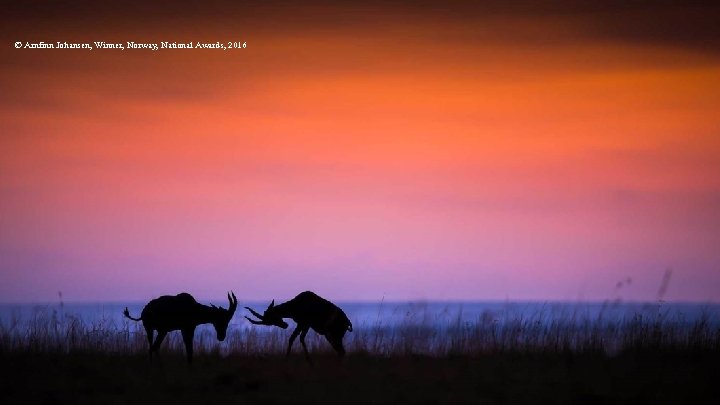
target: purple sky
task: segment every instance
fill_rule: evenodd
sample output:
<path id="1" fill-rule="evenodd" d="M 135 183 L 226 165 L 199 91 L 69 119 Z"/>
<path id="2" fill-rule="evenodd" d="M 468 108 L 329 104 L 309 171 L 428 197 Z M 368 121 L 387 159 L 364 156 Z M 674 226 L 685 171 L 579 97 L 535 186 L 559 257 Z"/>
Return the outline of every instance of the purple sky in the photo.
<path id="1" fill-rule="evenodd" d="M 666 4 L 597 7 L 558 1 L 540 9 L 531 3 L 511 9 L 493 1 L 480 4 L 459 2 L 445 8 L 388 6 L 381 2 L 319 4 L 301 9 L 268 2 L 247 9 L 217 2 L 187 13 L 161 13 L 149 6 L 142 10 L 80 7 L 72 17 L 65 8 L 31 11 L 13 5 L 2 18 L 0 83 L 0 302 L 55 301 L 60 290 L 66 300 L 139 300 L 186 291 L 204 299 L 216 299 L 233 289 L 241 300 L 287 299 L 306 289 L 335 300 L 425 299 L 462 300 L 720 300 L 720 54 L 717 5 L 698 8 Z M 247 41 L 243 50 L 38 50 L 13 48 L 13 42 L 72 42 Z M 673 269 L 666 294 L 658 295 L 666 270 Z"/>

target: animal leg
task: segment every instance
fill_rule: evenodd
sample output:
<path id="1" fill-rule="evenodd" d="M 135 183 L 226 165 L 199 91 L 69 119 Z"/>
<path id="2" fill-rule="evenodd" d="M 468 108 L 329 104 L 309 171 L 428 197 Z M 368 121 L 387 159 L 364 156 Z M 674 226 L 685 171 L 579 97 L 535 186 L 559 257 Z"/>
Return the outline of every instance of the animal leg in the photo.
<path id="1" fill-rule="evenodd" d="M 309 328 L 305 327 L 302 331 L 300 335 L 300 341 L 304 350 L 305 356 L 307 360 L 311 363 L 312 363 L 305 341 L 305 338 L 309 330 Z"/>
<path id="2" fill-rule="evenodd" d="M 150 328 L 146 326 L 145 328 L 148 341 L 149 345 L 149 357 L 150 361 L 152 361 L 153 343 L 154 333 L 154 329 Z"/>
<path id="3" fill-rule="evenodd" d="M 188 364 L 192 364 L 193 348 L 194 329 L 185 329 L 181 330 L 186 352 Z"/>
<path id="4" fill-rule="evenodd" d="M 286 359 L 289 357 L 293 343 L 296 338 L 300 333 L 300 327 L 298 326 L 293 332 L 290 337 L 286 354 Z"/>
<path id="5" fill-rule="evenodd" d="M 341 335 L 336 335 L 332 334 L 334 335 L 327 335 L 326 338 L 333 348 L 338 354 L 338 356 L 342 358 L 344 356 L 346 352 L 344 348 L 343 341 L 343 336 Z"/>
<path id="6" fill-rule="evenodd" d="M 164 331 L 158 331 L 158 334 L 151 348 L 151 354 L 153 351 L 159 354 L 158 350 L 159 350 L 160 346 L 162 343 L 168 332 Z"/>

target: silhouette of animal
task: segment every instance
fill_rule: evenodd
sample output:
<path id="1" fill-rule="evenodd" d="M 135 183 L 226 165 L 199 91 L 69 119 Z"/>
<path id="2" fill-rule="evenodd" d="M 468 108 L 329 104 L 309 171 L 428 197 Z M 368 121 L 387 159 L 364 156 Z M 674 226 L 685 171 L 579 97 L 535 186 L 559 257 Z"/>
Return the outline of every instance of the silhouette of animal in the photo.
<path id="1" fill-rule="evenodd" d="M 127 306 L 123 313 L 126 317 L 134 321 L 142 321 L 147 334 L 148 341 L 150 345 L 149 356 L 152 362 L 153 352 L 157 352 L 168 332 L 176 330 L 181 331 L 186 351 L 188 363 L 192 363 L 194 330 L 198 325 L 210 323 L 215 327 L 218 341 L 223 341 L 226 336 L 227 327 L 237 307 L 237 300 L 233 292 L 227 294 L 229 302 L 228 309 L 212 305 L 208 306 L 200 304 L 188 293 L 183 293 L 173 296 L 162 296 L 152 300 L 145 306 L 139 318 L 131 317 Z M 153 343 L 154 331 L 159 332 Z"/>
<path id="2" fill-rule="evenodd" d="M 272 301 L 262 315 L 250 308 L 244 307 L 260 320 L 255 320 L 245 316 L 251 323 L 258 325 L 272 325 L 285 329 L 289 326 L 282 318 L 290 318 L 298 324 L 290 337 L 286 354 L 286 359 L 290 354 L 292 346 L 298 334 L 307 360 L 311 361 L 305 341 L 305 337 L 311 327 L 319 334 L 324 336 L 340 357 L 345 356 L 345 350 L 343 344 L 343 338 L 346 332 L 353 330 L 352 324 L 344 312 L 334 304 L 309 291 L 301 293 L 294 298 L 284 303 L 277 305 Z"/>

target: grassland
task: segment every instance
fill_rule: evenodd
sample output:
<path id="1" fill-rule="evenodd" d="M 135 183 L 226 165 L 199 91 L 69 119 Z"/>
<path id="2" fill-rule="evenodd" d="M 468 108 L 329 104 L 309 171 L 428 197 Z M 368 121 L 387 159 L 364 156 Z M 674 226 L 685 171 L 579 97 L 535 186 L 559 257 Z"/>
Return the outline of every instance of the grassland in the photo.
<path id="1" fill-rule="evenodd" d="M 443 328 L 414 323 L 387 327 L 379 324 L 360 327 L 346 337 L 348 357 L 338 362 L 322 339 L 309 334 L 310 347 L 316 360 L 314 367 L 306 363 L 298 350 L 287 362 L 282 355 L 289 332 L 276 329 L 234 327 L 223 344 L 216 342 L 212 330 L 198 330 L 196 337 L 196 360 L 192 367 L 185 365 L 179 336 L 171 336 L 162 351 L 160 361 L 147 362 L 145 333 L 134 323 L 105 321 L 86 323 L 74 316 L 60 316 L 54 311 L 45 311 L 28 320 L 5 323 L 0 329 L 0 404 L 163 403 L 322 403 L 345 404 L 394 403 L 480 403 L 495 404 L 518 403 L 630 403 L 716 403 L 720 395 L 720 328 L 708 317 L 690 323 L 661 317 L 638 317 L 617 322 L 600 319 L 479 319 L 473 323 L 458 321 Z"/>

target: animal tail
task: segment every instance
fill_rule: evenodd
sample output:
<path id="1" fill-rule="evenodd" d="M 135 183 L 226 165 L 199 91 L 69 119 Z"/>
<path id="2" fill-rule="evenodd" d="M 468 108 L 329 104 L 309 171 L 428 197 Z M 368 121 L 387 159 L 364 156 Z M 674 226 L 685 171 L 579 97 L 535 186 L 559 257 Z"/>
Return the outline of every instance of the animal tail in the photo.
<path id="1" fill-rule="evenodd" d="M 134 321 L 141 321 L 142 319 L 142 317 L 138 318 L 135 318 L 131 316 L 127 307 L 126 307 L 124 311 L 123 312 L 124 316 Z"/>

